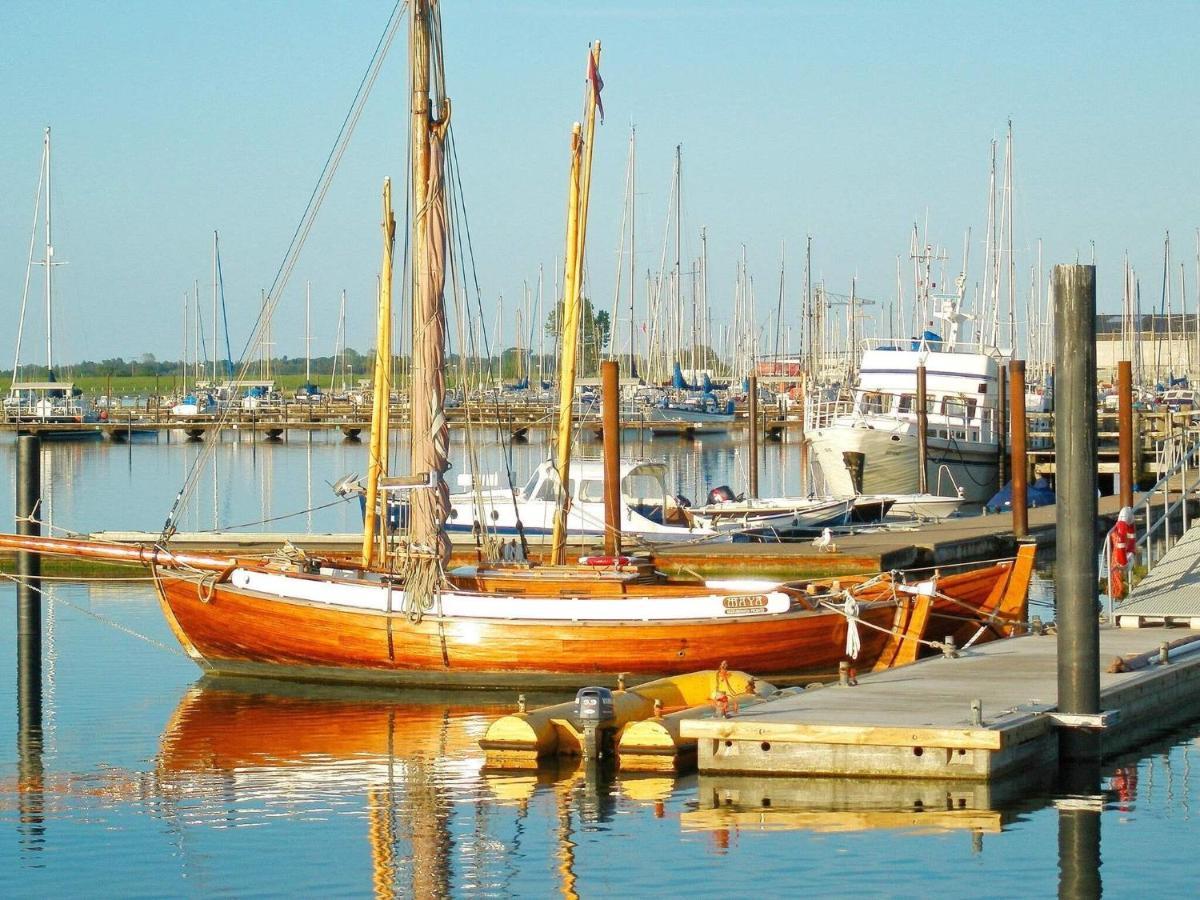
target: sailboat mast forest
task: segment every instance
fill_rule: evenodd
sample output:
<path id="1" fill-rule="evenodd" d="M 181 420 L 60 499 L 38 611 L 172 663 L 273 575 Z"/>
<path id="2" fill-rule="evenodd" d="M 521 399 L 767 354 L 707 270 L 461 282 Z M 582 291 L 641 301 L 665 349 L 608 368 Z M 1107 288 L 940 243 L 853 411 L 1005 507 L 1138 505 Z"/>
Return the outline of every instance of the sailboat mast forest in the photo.
<path id="1" fill-rule="evenodd" d="M 924 603 L 935 634 L 1000 636 L 1020 627 L 1033 554 L 952 575 L 932 575 L 911 586 L 899 572 L 830 585 L 666 577 L 647 558 L 603 557 L 566 566 L 561 517 L 556 523 L 556 565 L 538 567 L 521 560 L 495 562 L 482 540 L 474 564 L 448 569 L 445 390 L 445 290 L 452 246 L 447 202 L 450 129 L 441 42 L 441 5 L 435 0 L 414 0 L 409 5 L 412 106 L 410 265 L 412 365 L 412 441 L 408 475 L 389 475 L 388 401 L 392 385 L 391 320 L 396 229 L 390 180 L 383 183 L 382 245 L 372 430 L 360 552 L 311 555 L 287 544 L 265 557 L 177 551 L 168 545 L 183 489 L 157 543 L 138 545 L 0 534 L 0 548 L 136 563 L 150 568 L 166 621 L 189 656 L 206 672 L 322 681 L 481 687 L 572 686 L 628 673 L 629 682 L 717 667 L 723 662 L 772 680 L 831 671 L 853 646 L 860 666 L 895 661 L 906 646 L 904 635 L 917 604 Z M 573 128 L 560 403 L 571 409 L 595 113 L 600 112 L 599 43 L 589 48 L 587 125 Z M 570 490 L 570 415 L 561 415 L 556 461 L 560 498 Z M 663 516 L 665 497 L 621 483 L 624 503 Z M 986 617 L 982 626 L 964 613 L 972 608 Z"/>

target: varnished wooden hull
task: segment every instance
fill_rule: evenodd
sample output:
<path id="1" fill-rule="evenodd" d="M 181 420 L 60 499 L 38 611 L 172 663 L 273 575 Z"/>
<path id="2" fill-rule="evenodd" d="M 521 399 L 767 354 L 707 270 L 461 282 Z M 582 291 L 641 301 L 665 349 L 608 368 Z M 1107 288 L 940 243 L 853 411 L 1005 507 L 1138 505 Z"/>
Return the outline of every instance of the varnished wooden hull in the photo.
<path id="1" fill-rule="evenodd" d="M 215 673 L 308 679 L 317 681 L 506 688 L 533 686 L 577 687 L 586 682 L 612 683 L 620 672 L 628 673 L 629 682 L 717 667 L 722 662 L 771 680 L 833 671 L 844 656 L 847 623 L 841 614 L 823 611 L 803 611 L 768 617 L 719 619 L 696 622 L 555 622 L 427 616 L 415 625 L 404 617 L 261 596 L 223 584 L 215 586 L 210 597 L 195 581 L 160 572 L 160 594 L 165 612 L 184 646 L 204 669 Z M 862 665 L 870 665 L 886 643 L 886 632 L 860 626 Z M 896 606 L 886 601 L 864 607 L 861 616 L 881 629 L 891 629 Z"/>
<path id="2" fill-rule="evenodd" d="M 721 662 L 778 683 L 833 672 L 845 657 L 847 621 L 839 612 L 821 609 L 764 616 L 682 621 L 555 621 L 427 616 L 415 624 L 402 616 L 263 595 L 224 583 L 211 586 L 160 569 L 159 589 L 164 611 L 179 640 L 202 667 L 214 673 L 362 683 L 390 683 L 439 687 L 577 687 L 584 682 L 613 683 L 618 673 L 627 673 L 630 682 L 718 667 Z M 952 634 L 960 647 L 980 630 L 979 620 L 969 617 L 972 608 L 994 614 L 1013 599 L 1025 600 L 1032 553 L 1027 562 L 1006 563 L 941 577 L 926 636 L 937 641 Z M 894 624 L 901 620 L 889 581 L 855 588 L 861 602 L 860 651 L 854 663 L 861 671 L 871 667 L 885 650 Z M 983 640 L 1000 635 L 1004 630 L 993 626 L 978 637 Z"/>

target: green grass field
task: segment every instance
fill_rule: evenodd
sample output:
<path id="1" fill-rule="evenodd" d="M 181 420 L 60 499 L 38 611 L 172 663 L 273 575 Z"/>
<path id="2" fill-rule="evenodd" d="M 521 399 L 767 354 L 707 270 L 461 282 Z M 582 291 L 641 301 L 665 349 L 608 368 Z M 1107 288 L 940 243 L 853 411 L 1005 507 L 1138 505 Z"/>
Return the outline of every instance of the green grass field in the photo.
<path id="1" fill-rule="evenodd" d="M 73 379 L 75 384 L 87 395 L 93 397 L 105 396 L 110 393 L 113 397 L 132 396 L 150 397 L 156 394 L 169 395 L 177 393 L 182 385 L 178 377 L 126 376 L 87 376 Z M 286 394 L 290 394 L 303 385 L 305 380 L 303 374 L 277 376 L 274 380 L 279 390 Z M 313 382 L 327 390 L 329 385 L 329 375 L 313 377 Z"/>

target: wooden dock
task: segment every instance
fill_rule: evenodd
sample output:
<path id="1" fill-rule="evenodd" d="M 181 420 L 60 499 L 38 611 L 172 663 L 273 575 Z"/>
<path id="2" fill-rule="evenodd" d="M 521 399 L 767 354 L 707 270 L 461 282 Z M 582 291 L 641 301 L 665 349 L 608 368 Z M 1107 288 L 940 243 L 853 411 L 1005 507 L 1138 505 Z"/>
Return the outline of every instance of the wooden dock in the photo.
<path id="1" fill-rule="evenodd" d="M 854 687 L 833 686 L 792 692 L 731 720 L 695 720 L 684 724 L 682 734 L 700 739 L 699 764 L 701 771 L 870 777 L 993 779 L 1030 766 L 1054 766 L 1057 754 L 1056 723 L 1053 713 L 1057 692 L 1056 637 L 1044 634 L 991 643 L 955 659 L 935 659 L 865 677 Z M 1200 653 L 1179 661 L 1134 672 L 1101 675 L 1102 706 L 1116 717 L 1102 730 L 1106 754 L 1140 743 L 1175 716 L 1177 721 L 1200 712 Z M 1101 630 L 1101 660 L 1155 650 L 1163 640 L 1183 636 L 1183 630 L 1151 633 L 1107 628 Z M 982 724 L 973 724 L 973 702 L 980 702 Z"/>
<path id="2" fill-rule="evenodd" d="M 683 736 L 697 738 L 700 772 L 719 773 L 955 780 L 993 780 L 1026 770 L 1057 767 L 1058 728 L 1082 725 L 1057 716 L 1057 638 L 1053 635 L 1032 635 L 983 645 L 956 658 L 937 658 L 862 677 L 856 686 L 835 685 L 790 691 L 731 719 L 688 720 L 680 727 Z M 1139 744 L 1171 725 L 1200 715 L 1200 651 L 1136 670 L 1101 674 L 1101 716 L 1082 724 L 1099 728 L 1105 756 Z M 1134 630 L 1103 627 L 1100 632 L 1101 663 L 1139 653 L 1156 653 L 1162 642 L 1200 634 L 1183 629 Z"/>

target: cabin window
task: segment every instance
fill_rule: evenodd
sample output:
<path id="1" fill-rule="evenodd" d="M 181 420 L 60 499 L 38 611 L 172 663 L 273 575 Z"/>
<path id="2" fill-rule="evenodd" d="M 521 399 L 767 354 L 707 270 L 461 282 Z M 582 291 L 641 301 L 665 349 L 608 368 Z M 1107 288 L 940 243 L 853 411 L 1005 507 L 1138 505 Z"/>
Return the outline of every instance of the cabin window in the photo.
<path id="1" fill-rule="evenodd" d="M 662 504 L 664 496 L 664 489 L 659 479 L 649 474 L 631 474 L 624 479 L 622 485 L 622 491 L 625 497 L 635 505 L 650 504 Z"/>
<path id="2" fill-rule="evenodd" d="M 546 502 L 557 502 L 558 498 L 558 486 L 557 479 L 553 477 L 545 477 L 541 483 L 534 499 Z"/>
<path id="3" fill-rule="evenodd" d="M 586 502 L 603 502 L 603 482 L 599 480 L 584 480 L 582 481 L 578 500 Z"/>
<path id="4" fill-rule="evenodd" d="M 864 392 L 861 396 L 861 412 L 869 414 L 876 413 L 881 415 L 884 411 L 884 399 L 882 394 L 875 392 Z"/>
<path id="5" fill-rule="evenodd" d="M 534 493 L 536 489 L 539 476 L 539 473 L 535 471 L 530 477 L 522 491 L 523 496 L 529 499 L 534 499 L 535 495 Z"/>
<path id="6" fill-rule="evenodd" d="M 907 413 L 913 410 L 915 403 L 915 399 L 914 395 L 906 394 L 901 394 L 898 399 L 897 408 L 897 413 Z"/>
<path id="7" fill-rule="evenodd" d="M 944 397 L 941 412 L 948 417 L 965 417 L 967 414 L 967 406 L 962 398 L 954 397 Z"/>

